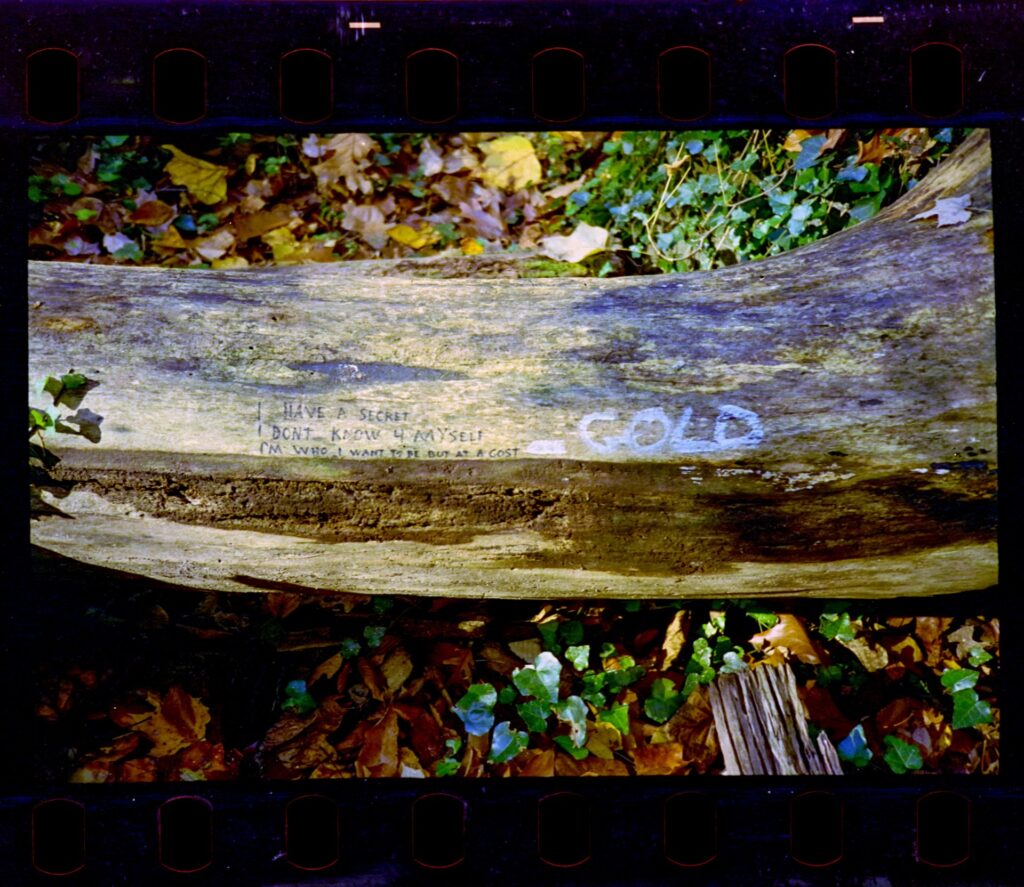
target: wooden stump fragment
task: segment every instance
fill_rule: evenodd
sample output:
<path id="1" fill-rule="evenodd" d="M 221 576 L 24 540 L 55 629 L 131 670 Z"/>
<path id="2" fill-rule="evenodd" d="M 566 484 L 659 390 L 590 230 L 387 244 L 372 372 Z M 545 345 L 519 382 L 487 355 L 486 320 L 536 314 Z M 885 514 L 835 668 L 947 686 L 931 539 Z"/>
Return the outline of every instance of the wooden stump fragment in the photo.
<path id="1" fill-rule="evenodd" d="M 764 664 L 739 673 L 719 675 L 710 686 L 710 698 L 716 731 L 726 765 L 723 775 L 843 775 L 837 752 L 823 731 L 812 741 L 809 735 L 804 706 L 798 695 L 795 678 L 788 664 L 776 666 Z"/>

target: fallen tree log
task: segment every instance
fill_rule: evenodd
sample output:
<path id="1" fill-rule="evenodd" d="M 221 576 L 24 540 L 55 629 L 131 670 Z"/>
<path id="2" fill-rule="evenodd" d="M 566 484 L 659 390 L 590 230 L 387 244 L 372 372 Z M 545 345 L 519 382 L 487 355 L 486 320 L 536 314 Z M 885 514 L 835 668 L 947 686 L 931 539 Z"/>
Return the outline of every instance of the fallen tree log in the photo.
<path id="1" fill-rule="evenodd" d="M 56 506 L 75 518 L 34 521 L 35 544 L 83 561 L 199 587 L 229 590 L 299 587 L 353 592 L 498 596 L 928 595 L 986 588 L 996 583 L 996 443 L 990 155 L 986 132 L 978 131 L 906 196 L 866 223 L 780 256 L 712 272 L 615 279 L 437 278 L 436 259 L 421 278 L 408 260 L 396 276 L 333 265 L 211 271 L 32 262 L 30 269 L 30 378 L 74 368 L 99 381 L 88 402 L 104 418 L 102 442 L 62 449 L 57 475 L 75 486 Z M 923 214 L 951 198 L 969 198 L 968 220 L 942 226 Z"/>

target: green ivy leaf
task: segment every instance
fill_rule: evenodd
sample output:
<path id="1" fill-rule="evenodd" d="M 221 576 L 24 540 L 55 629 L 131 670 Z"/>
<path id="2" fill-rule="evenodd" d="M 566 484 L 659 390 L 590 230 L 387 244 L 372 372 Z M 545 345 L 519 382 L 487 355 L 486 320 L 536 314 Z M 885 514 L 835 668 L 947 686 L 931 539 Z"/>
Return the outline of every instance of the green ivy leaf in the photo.
<path id="1" fill-rule="evenodd" d="M 553 741 L 561 748 L 572 756 L 575 760 L 581 760 L 585 758 L 589 755 L 589 751 L 585 748 L 580 748 L 575 746 L 572 739 L 568 736 L 556 736 Z"/>
<path id="2" fill-rule="evenodd" d="M 976 685 L 979 677 L 979 673 L 970 669 L 946 669 L 940 679 L 942 684 L 952 695 L 960 691 L 972 688 Z"/>
<path id="3" fill-rule="evenodd" d="M 530 700 L 516 706 L 517 711 L 530 732 L 543 733 L 547 731 L 547 719 L 551 713 L 550 703 L 539 700 Z"/>
<path id="4" fill-rule="evenodd" d="M 647 672 L 644 668 L 635 664 L 635 660 L 629 655 L 619 656 L 613 667 L 605 670 L 605 682 L 609 690 L 616 692 L 640 679 Z"/>
<path id="5" fill-rule="evenodd" d="M 975 666 L 979 666 L 993 659 L 992 653 L 987 652 L 982 646 L 971 647 L 968 656 L 970 664 Z"/>
<path id="6" fill-rule="evenodd" d="M 824 688 L 842 680 L 843 676 L 843 671 L 840 665 L 829 665 L 827 666 L 819 666 L 817 670 L 817 683 Z"/>
<path id="7" fill-rule="evenodd" d="M 923 760 L 918 746 L 907 742 L 895 736 L 886 736 L 883 741 L 888 748 L 884 756 L 884 760 L 895 774 L 902 775 L 908 771 L 920 769 L 923 765 Z"/>
<path id="8" fill-rule="evenodd" d="M 493 686 L 488 683 L 478 683 L 469 687 L 466 693 L 456 704 L 453 709 L 457 716 L 462 720 L 467 732 L 471 735 L 483 735 L 489 732 L 494 723 L 493 709 L 497 701 L 497 694 Z"/>
<path id="9" fill-rule="evenodd" d="M 538 624 L 538 630 L 541 636 L 543 644 L 546 650 L 557 653 L 561 652 L 562 646 L 557 639 L 558 635 L 558 623 L 553 620 Z"/>
<path id="10" fill-rule="evenodd" d="M 583 672 L 588 666 L 590 645 L 580 645 L 578 646 L 571 646 L 566 649 L 565 653 L 566 657 L 577 671 Z"/>
<path id="11" fill-rule="evenodd" d="M 837 640 L 841 642 L 849 642 L 855 639 L 856 633 L 855 628 L 852 626 L 849 613 L 844 612 L 840 614 L 822 614 L 819 624 L 819 631 L 827 640 Z"/>
<path id="12" fill-rule="evenodd" d="M 515 688 L 511 686 L 506 686 L 498 693 L 498 701 L 503 704 L 509 704 L 515 701 L 518 695 L 518 694 Z"/>
<path id="13" fill-rule="evenodd" d="M 954 713 L 952 725 L 954 729 L 964 729 L 992 722 L 993 718 L 991 706 L 986 702 L 979 699 L 977 692 L 972 689 L 964 689 L 953 693 L 954 707 Z"/>
<path id="14" fill-rule="evenodd" d="M 747 666 L 740 655 L 734 651 L 727 651 L 723 657 L 723 663 L 720 669 L 720 673 L 731 674 L 742 672 L 747 670 Z"/>
<path id="15" fill-rule="evenodd" d="M 604 707 L 606 700 L 605 695 L 601 691 L 605 683 L 605 672 L 596 673 L 592 672 L 588 672 L 583 675 L 583 689 L 580 693 L 581 698 L 597 707 Z"/>
<path id="16" fill-rule="evenodd" d="M 386 626 L 376 625 L 366 625 L 363 630 L 363 635 L 369 648 L 374 649 L 379 646 L 386 632 Z"/>
<path id="17" fill-rule="evenodd" d="M 585 744 L 587 732 L 586 726 L 587 706 L 579 696 L 569 696 L 565 700 L 555 703 L 554 709 L 558 719 L 570 725 L 570 735 L 575 746 L 579 748 Z"/>
<path id="18" fill-rule="evenodd" d="M 868 764 L 874 755 L 868 747 L 863 725 L 859 724 L 835 747 L 841 760 L 852 763 L 858 768 L 862 768 Z"/>
<path id="19" fill-rule="evenodd" d="M 341 640 L 340 645 L 340 653 L 344 659 L 349 659 L 358 655 L 361 650 L 360 642 L 354 638 L 350 637 L 346 637 Z"/>
<path id="20" fill-rule="evenodd" d="M 513 671 L 513 681 L 522 694 L 553 703 L 558 699 L 558 692 L 559 680 L 562 666 L 558 659 L 549 652 L 545 651 L 538 655 L 533 663 Z"/>
<path id="21" fill-rule="evenodd" d="M 49 429 L 54 427 L 54 419 L 44 411 L 39 410 L 35 408 L 29 408 L 29 423 L 30 429 L 38 428 L 41 429 Z"/>
<path id="22" fill-rule="evenodd" d="M 559 633 L 563 642 L 567 645 L 578 645 L 584 639 L 584 631 L 582 623 L 577 620 L 570 620 L 560 624 L 559 629 Z"/>
<path id="23" fill-rule="evenodd" d="M 285 699 L 281 707 L 283 711 L 290 711 L 302 716 L 309 714 L 317 708 L 317 702 L 307 690 L 307 686 L 305 680 L 296 680 L 288 683 L 285 688 Z"/>
<path id="24" fill-rule="evenodd" d="M 614 704 L 608 710 L 600 711 L 597 716 L 598 721 L 609 723 L 617 729 L 621 735 L 626 735 L 629 731 L 629 709 L 628 705 L 622 704 Z"/>
<path id="25" fill-rule="evenodd" d="M 644 711 L 648 718 L 659 724 L 664 723 L 671 718 L 682 704 L 684 697 L 676 691 L 674 682 L 667 678 L 659 678 L 652 683 L 651 694 L 644 702 Z"/>
<path id="26" fill-rule="evenodd" d="M 435 772 L 438 777 L 442 777 L 454 775 L 458 771 L 460 764 L 457 760 L 447 758 L 437 763 Z"/>
<path id="27" fill-rule="evenodd" d="M 528 746 L 528 733 L 511 729 L 510 721 L 503 721 L 494 728 L 488 760 L 497 763 L 503 763 L 512 759 Z"/>

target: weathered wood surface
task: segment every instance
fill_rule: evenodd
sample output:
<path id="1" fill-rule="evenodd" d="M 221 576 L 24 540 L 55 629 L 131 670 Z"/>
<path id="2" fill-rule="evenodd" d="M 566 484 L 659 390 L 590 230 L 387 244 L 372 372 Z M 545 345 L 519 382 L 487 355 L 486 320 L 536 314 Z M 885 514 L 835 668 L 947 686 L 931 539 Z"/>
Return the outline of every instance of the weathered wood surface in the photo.
<path id="1" fill-rule="evenodd" d="M 717 736 L 725 762 L 724 775 L 843 775 L 839 758 L 827 735 L 823 731 L 812 741 L 807 728 L 806 712 L 798 693 L 795 678 L 788 664 L 763 665 L 735 674 L 719 675 L 710 686 L 710 698 Z"/>
<path id="2" fill-rule="evenodd" d="M 370 277 L 342 264 L 216 272 L 32 262 L 30 270 L 30 377 L 73 368 L 101 381 L 86 403 L 105 417 L 102 443 L 63 449 L 62 473 L 78 486 L 59 506 L 77 519 L 36 521 L 35 543 L 83 560 L 204 587 L 240 590 L 293 585 L 344 591 L 517 596 L 937 595 L 995 584 L 996 454 L 990 155 L 986 133 L 978 132 L 905 197 L 867 223 L 775 258 L 707 273 L 603 280 L 435 279 L 436 261 L 420 276 Z M 972 215 L 965 223 L 937 227 L 934 218 L 911 220 L 943 198 L 970 194 Z M 325 447 L 328 455 L 301 455 L 308 447 Z"/>

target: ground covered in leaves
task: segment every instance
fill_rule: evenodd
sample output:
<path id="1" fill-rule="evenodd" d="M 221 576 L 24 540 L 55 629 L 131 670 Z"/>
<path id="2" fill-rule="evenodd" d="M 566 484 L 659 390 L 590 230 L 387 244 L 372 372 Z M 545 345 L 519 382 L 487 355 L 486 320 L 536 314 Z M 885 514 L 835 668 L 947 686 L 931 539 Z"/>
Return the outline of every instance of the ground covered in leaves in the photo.
<path id="1" fill-rule="evenodd" d="M 214 268 L 361 259 L 535 251 L 572 267 L 573 274 L 602 276 L 711 269 L 776 254 L 866 220 L 910 188 L 965 137 L 967 129 L 741 130 L 667 132 L 450 133 L 444 134 L 349 133 L 296 135 L 184 133 L 172 141 L 145 135 L 68 136 L 40 139 L 35 146 L 28 185 L 30 258 L 92 263 Z"/>
<path id="2" fill-rule="evenodd" d="M 522 602 L 274 593 L 246 595 L 148 589 L 83 596 L 63 615 L 77 626 L 79 641 L 36 650 L 31 683 L 36 727 L 32 740 L 35 774 L 54 782 L 395 777 L 715 774 L 723 769 L 707 688 L 720 675 L 786 660 L 794 670 L 811 729 L 828 733 L 848 773 L 997 773 L 999 760 L 998 621 L 981 617 L 873 615 L 862 603 L 800 603 L 801 613 L 777 612 L 751 600 L 707 605 L 678 602 Z"/>

